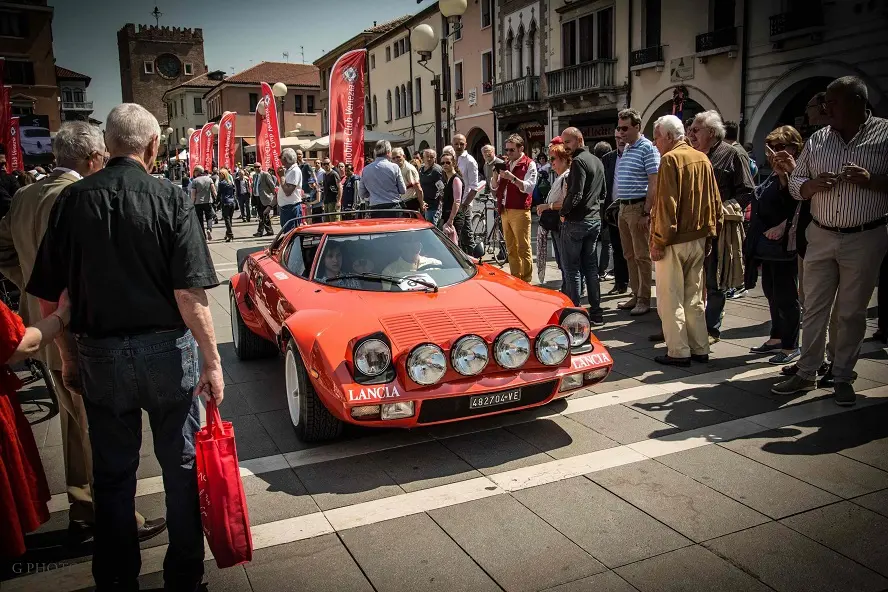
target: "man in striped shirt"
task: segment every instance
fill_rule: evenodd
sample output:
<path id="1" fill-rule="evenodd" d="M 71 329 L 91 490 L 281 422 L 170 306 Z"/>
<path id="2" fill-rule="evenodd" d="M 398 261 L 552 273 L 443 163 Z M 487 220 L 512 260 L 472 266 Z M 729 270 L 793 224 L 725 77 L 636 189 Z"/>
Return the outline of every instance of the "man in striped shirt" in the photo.
<path id="1" fill-rule="evenodd" d="M 808 246 L 804 262 L 805 309 L 803 323 L 803 345 L 796 375 L 772 388 L 772 393 L 787 395 L 813 390 L 817 371 L 823 360 L 827 328 L 834 299 L 838 318 L 836 335 L 829 335 L 836 345 L 832 369 L 837 404 L 846 406 L 855 405 L 856 396 L 851 384 L 866 326 L 866 308 L 877 281 L 880 265 L 887 249 L 886 216 L 888 212 L 888 120 L 872 116 L 867 110 L 868 91 L 864 82 L 856 77 L 842 77 L 828 85 L 824 102 L 829 125 L 814 134 L 807 143 L 794 168 L 789 184 L 790 193 L 798 200 L 810 200 L 813 220 L 807 229 Z M 779 157 L 787 161 L 792 158 L 780 152 Z"/>
<path id="2" fill-rule="evenodd" d="M 640 114 L 635 109 L 625 109 L 618 114 L 617 132 L 626 145 L 617 163 L 615 197 L 620 202 L 619 230 L 623 251 L 629 271 L 629 282 L 633 298 L 618 305 L 620 310 L 630 310 L 633 316 L 643 315 L 650 311 L 652 272 L 653 267 L 650 256 L 650 215 L 656 192 L 660 155 L 653 143 L 642 135 Z"/>

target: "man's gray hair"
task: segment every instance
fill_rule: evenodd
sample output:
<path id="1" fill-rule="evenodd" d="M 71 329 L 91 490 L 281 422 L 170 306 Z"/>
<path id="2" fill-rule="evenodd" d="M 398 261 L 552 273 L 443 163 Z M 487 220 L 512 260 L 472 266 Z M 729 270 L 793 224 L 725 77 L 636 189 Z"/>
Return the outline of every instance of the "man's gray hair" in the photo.
<path id="1" fill-rule="evenodd" d="M 281 160 L 287 167 L 291 166 L 296 163 L 297 159 L 297 155 L 295 151 L 291 148 L 285 148 L 282 152 L 280 156 Z"/>
<path id="2" fill-rule="evenodd" d="M 455 149 L 450 145 L 446 145 L 442 150 L 442 157 L 444 154 L 448 154 L 455 157 Z"/>
<path id="3" fill-rule="evenodd" d="M 430 148 L 426 148 L 428 149 L 423 150 L 423 157 L 425 157 L 431 154 L 433 159 L 437 159 L 437 155 L 435 150 Z"/>
<path id="4" fill-rule="evenodd" d="M 488 145 L 483 146 L 481 150 L 482 150 L 482 154 L 489 151 L 489 152 L 493 152 L 495 155 L 495 149 L 493 145 L 487 144 Z"/>
<path id="5" fill-rule="evenodd" d="M 102 132 L 99 128 L 86 122 L 75 121 L 63 123 L 52 141 L 52 150 L 58 163 L 70 164 L 87 159 L 94 153 L 105 154 L 105 144 Z"/>
<path id="6" fill-rule="evenodd" d="M 670 138 L 676 141 L 683 138 L 685 134 L 684 126 L 681 120 L 677 117 L 673 115 L 666 115 L 659 118 L 655 121 L 653 126 L 654 132 L 659 128 L 665 136 Z"/>
<path id="7" fill-rule="evenodd" d="M 194 176 L 196 176 L 201 175 L 205 173 L 205 169 L 200 165 L 196 165 L 193 172 Z"/>
<path id="8" fill-rule="evenodd" d="M 393 156 L 405 156 L 404 149 L 400 147 L 396 147 L 391 150 Z"/>
<path id="9" fill-rule="evenodd" d="M 853 76 L 845 76 L 837 79 L 830 83 L 827 87 L 827 89 L 834 89 L 839 88 L 851 94 L 856 95 L 863 99 L 864 101 L 868 101 L 868 89 L 866 84 L 861 78 Z"/>
<path id="10" fill-rule="evenodd" d="M 381 140 L 376 143 L 374 150 L 374 155 L 377 157 L 385 156 L 392 152 L 392 147 L 390 142 L 386 140 Z"/>
<path id="11" fill-rule="evenodd" d="M 161 134 L 160 126 L 155 116 L 142 106 L 134 103 L 123 103 L 112 109 L 106 120 L 105 139 L 108 149 L 113 155 L 133 155 L 143 153 L 148 145 L 159 138 Z"/>
<path id="12" fill-rule="evenodd" d="M 702 126 L 710 130 L 713 136 L 719 140 L 724 140 L 726 133 L 725 125 L 721 116 L 717 111 L 711 110 L 699 113 L 696 117 L 695 120 L 700 122 Z"/>

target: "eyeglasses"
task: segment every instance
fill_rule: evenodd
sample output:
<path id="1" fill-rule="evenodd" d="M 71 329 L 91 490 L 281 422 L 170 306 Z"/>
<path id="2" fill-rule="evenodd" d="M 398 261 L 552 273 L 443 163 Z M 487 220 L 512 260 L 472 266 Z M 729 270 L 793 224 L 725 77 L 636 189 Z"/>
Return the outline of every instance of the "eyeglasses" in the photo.
<path id="1" fill-rule="evenodd" d="M 769 143 L 768 146 L 777 153 L 786 149 L 787 145 L 783 143 Z"/>
<path id="2" fill-rule="evenodd" d="M 505 152 L 507 153 L 511 153 L 516 151 L 516 149 L 514 148 L 505 148 Z"/>
<path id="3" fill-rule="evenodd" d="M 617 126 L 617 130 L 623 133 L 627 132 L 632 126 Z"/>
<path id="4" fill-rule="evenodd" d="M 323 163 L 323 166 L 331 166 L 331 163 L 327 162 Z"/>

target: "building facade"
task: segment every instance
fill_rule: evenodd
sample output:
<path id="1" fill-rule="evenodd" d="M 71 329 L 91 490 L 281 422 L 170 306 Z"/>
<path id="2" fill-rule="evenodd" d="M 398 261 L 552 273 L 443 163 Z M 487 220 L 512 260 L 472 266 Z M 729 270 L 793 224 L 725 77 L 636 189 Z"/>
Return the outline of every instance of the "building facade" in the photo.
<path id="1" fill-rule="evenodd" d="M 148 26 L 128 23 L 117 32 L 122 98 L 123 102 L 134 102 L 143 106 L 154 114 L 161 123 L 167 120 L 167 114 L 163 96 L 170 89 L 208 71 L 205 61 L 202 29 Z"/>
<path id="2" fill-rule="evenodd" d="M 676 113 L 684 120 L 703 110 L 718 110 L 725 120 L 741 121 L 742 95 L 742 74 L 744 46 L 744 0 L 632 0 L 632 26 L 630 32 L 632 43 L 631 68 L 632 72 L 631 103 L 641 114 L 644 133 L 651 138 L 653 123 L 659 116 Z"/>
<path id="3" fill-rule="evenodd" d="M 436 46 L 428 62 L 423 65 L 418 63 L 416 54 L 410 50 L 410 32 L 420 24 L 428 24 L 432 29 L 436 38 L 440 39 L 443 28 L 442 18 L 436 3 L 378 37 L 368 44 L 370 117 L 372 130 L 402 136 L 405 140 L 406 148 L 410 153 L 436 146 L 435 79 L 442 71 L 441 43 Z"/>
<path id="4" fill-rule="evenodd" d="M 288 94 L 278 100 L 278 111 L 282 129 L 281 136 L 294 135 L 305 140 L 320 137 L 321 116 L 318 110 L 320 89 L 318 68 L 314 65 L 277 62 L 261 62 L 255 66 L 226 78 L 217 83 L 204 94 L 208 121 L 218 121 L 225 111 L 236 112 L 236 137 L 242 139 L 244 145 L 255 145 L 255 111 L 261 95 L 260 83 L 265 82 L 272 86 L 279 81 L 288 87 Z M 242 148 L 238 147 L 237 160 L 244 162 Z"/>
<path id="5" fill-rule="evenodd" d="M 495 37 L 494 0 L 480 0 L 468 3 L 467 10 L 461 17 L 460 30 L 451 40 L 451 78 L 454 90 L 453 111 L 453 130 L 466 136 L 469 152 L 480 162 L 482 158 L 481 148 L 495 139 L 495 119 L 493 109 L 493 101 L 495 74 Z"/>
<path id="6" fill-rule="evenodd" d="M 542 87 L 549 107 L 551 122 L 549 139 L 571 125 L 578 128 L 583 133 L 586 144 L 591 145 L 602 140 L 614 144 L 613 133 L 618 111 L 629 104 L 630 71 L 629 66 L 629 20 L 630 6 L 628 1 L 600 0 L 589 2 L 567 2 L 563 0 L 550 0 L 549 5 L 546 32 L 548 36 L 546 66 Z"/>
<path id="7" fill-rule="evenodd" d="M 208 119 L 207 109 L 204 94 L 225 79 L 225 74 L 220 70 L 199 75 L 165 92 L 163 98 L 166 108 L 168 127 L 174 128 L 173 141 L 179 146 L 181 138 L 188 140 L 187 128 L 200 128 Z"/>
<path id="8" fill-rule="evenodd" d="M 836 78 L 849 75 L 861 77 L 868 86 L 870 103 L 873 113 L 882 117 L 888 116 L 888 53 L 885 48 L 884 34 L 888 27 L 888 2 L 869 2 L 850 0 L 846 2 L 771 0 L 747 0 L 750 4 L 748 13 L 749 47 L 744 98 L 745 140 L 754 142 L 757 161 L 764 162 L 763 144 L 765 136 L 779 125 L 794 125 L 806 138 L 813 130 L 804 116 L 804 108 L 807 102 Z"/>
<path id="9" fill-rule="evenodd" d="M 56 65 L 56 75 L 60 91 L 61 109 L 61 121 L 92 121 L 91 116 L 93 112 L 93 102 L 88 100 L 87 89 L 91 81 L 90 77 Z"/>
<path id="10" fill-rule="evenodd" d="M 11 112 L 13 116 L 31 116 L 29 123 L 39 122 L 41 128 L 54 132 L 58 130 L 61 120 L 60 97 L 53 48 L 52 26 L 54 10 L 43 0 L 12 1 L 3 3 L 0 13 L 0 57 L 5 58 L 5 70 L 4 83 L 10 87 Z"/>

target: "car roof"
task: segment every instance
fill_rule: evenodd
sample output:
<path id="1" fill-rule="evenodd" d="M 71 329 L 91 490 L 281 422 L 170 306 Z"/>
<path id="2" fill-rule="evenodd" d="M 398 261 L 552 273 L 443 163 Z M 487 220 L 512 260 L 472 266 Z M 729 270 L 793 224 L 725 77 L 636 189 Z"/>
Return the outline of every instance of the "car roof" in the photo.
<path id="1" fill-rule="evenodd" d="M 296 231 L 300 233 L 320 233 L 338 235 L 379 233 L 410 230 L 418 230 L 432 228 L 432 224 L 424 220 L 390 218 L 392 219 L 368 219 L 318 223 L 301 226 Z"/>

